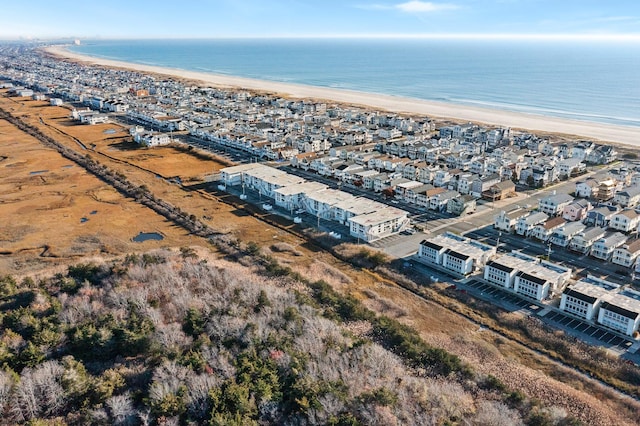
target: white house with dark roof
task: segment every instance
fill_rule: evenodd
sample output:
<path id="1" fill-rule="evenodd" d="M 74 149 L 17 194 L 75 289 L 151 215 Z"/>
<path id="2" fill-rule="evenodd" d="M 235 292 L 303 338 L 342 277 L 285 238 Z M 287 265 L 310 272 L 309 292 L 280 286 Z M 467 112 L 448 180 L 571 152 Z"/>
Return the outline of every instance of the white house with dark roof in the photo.
<path id="1" fill-rule="evenodd" d="M 591 248 L 590 255 L 599 259 L 608 261 L 612 256 L 615 249 L 623 245 L 627 241 L 627 236 L 619 232 L 615 232 L 605 236 L 596 241 Z"/>
<path id="2" fill-rule="evenodd" d="M 428 264 L 438 265 L 459 275 L 466 275 L 472 272 L 476 269 L 483 267 L 496 252 L 496 248 L 479 242 L 474 240 L 449 233 L 445 233 L 422 241 L 419 248 L 418 255 L 418 259 Z"/>
<path id="3" fill-rule="evenodd" d="M 637 332 L 640 324 L 640 293 L 632 290 L 625 290 L 618 294 L 614 294 L 607 298 L 607 300 L 602 302 L 598 315 L 598 323 L 612 329 L 627 335 L 632 336 Z"/>
<path id="4" fill-rule="evenodd" d="M 516 273 L 520 270 L 526 268 L 530 264 L 534 264 L 538 262 L 538 259 L 513 250 L 512 252 L 501 256 L 486 263 L 483 276 L 485 280 L 491 283 L 507 289 L 513 289 Z"/>
<path id="5" fill-rule="evenodd" d="M 620 287 L 616 284 L 612 283 L 587 274 L 587 277 L 568 287 L 562 293 L 559 309 L 589 321 L 595 321 L 598 316 L 598 310 L 603 301 Z"/>
<path id="6" fill-rule="evenodd" d="M 488 262 L 484 269 L 484 279 L 493 284 L 497 285 L 539 301 L 546 299 L 549 295 L 557 293 L 571 277 L 571 270 L 567 268 L 514 251 Z"/>
<path id="7" fill-rule="evenodd" d="M 517 271 L 514 281 L 514 292 L 534 299 L 540 301 L 547 298 L 549 295 L 550 288 L 552 287 L 552 282 L 536 274 L 532 274 L 524 271 Z"/>

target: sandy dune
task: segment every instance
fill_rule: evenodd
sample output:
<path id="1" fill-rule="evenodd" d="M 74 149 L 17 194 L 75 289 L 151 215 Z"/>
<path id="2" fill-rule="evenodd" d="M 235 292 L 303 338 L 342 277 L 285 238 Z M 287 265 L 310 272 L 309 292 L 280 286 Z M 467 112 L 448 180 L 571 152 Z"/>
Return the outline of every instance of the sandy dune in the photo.
<path id="1" fill-rule="evenodd" d="M 468 121 L 536 131 L 551 132 L 628 145 L 640 146 L 640 128 L 564 119 L 552 117 L 445 103 L 354 91 L 261 80 L 138 64 L 92 57 L 71 52 L 62 46 L 53 46 L 46 49 L 51 54 L 76 60 L 112 67 L 127 68 L 143 72 L 158 73 L 187 79 L 203 81 L 206 85 L 241 88 L 278 93 L 289 97 L 323 99 L 350 104 L 366 106 L 389 111 L 423 114 L 429 117 Z"/>

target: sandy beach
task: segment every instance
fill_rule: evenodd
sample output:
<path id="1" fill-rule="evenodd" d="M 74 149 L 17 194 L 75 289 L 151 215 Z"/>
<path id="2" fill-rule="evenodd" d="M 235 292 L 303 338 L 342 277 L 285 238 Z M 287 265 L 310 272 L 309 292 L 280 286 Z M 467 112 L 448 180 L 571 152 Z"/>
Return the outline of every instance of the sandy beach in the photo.
<path id="1" fill-rule="evenodd" d="M 634 146 L 640 146 L 640 128 L 564 119 L 553 117 L 446 103 L 346 90 L 270 81 L 146 65 L 92 57 L 71 52 L 63 46 L 52 46 L 45 49 L 49 53 L 56 56 L 109 67 L 125 68 L 142 72 L 155 73 L 186 79 L 200 81 L 205 85 L 220 87 L 241 88 L 274 93 L 296 98 L 309 98 L 363 106 L 395 112 L 418 114 L 432 118 L 449 119 L 456 121 L 466 121 L 529 130 L 533 132 L 545 132 L 576 136 L 581 138 Z"/>

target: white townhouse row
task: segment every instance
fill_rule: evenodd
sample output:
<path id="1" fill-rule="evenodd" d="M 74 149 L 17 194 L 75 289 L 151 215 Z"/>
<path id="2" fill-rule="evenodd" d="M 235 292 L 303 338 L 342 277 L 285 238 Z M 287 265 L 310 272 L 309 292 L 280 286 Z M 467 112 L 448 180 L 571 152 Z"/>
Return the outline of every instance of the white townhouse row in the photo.
<path id="1" fill-rule="evenodd" d="M 637 332 L 640 325 L 640 293 L 629 289 L 621 291 L 618 285 L 596 277 L 589 275 L 576 283 L 566 288 L 563 292 L 560 303 L 560 309 L 566 312 L 588 321 L 592 321 L 629 336 L 633 336 Z"/>
<path id="2" fill-rule="evenodd" d="M 502 211 L 494 218 L 494 228 L 508 232 L 514 232 L 519 235 L 530 237 L 562 247 L 628 268 L 636 267 L 640 268 L 640 243 L 638 239 L 629 237 L 622 232 L 629 229 L 628 220 L 634 220 L 630 226 L 635 229 L 636 221 L 640 216 L 635 211 L 628 209 L 613 215 L 608 227 L 619 232 L 609 231 L 600 227 L 588 226 L 581 222 L 566 222 L 565 218 L 558 216 L 549 218 L 546 213 L 537 211 L 529 212 L 520 208 L 509 212 Z"/>
<path id="3" fill-rule="evenodd" d="M 496 253 L 496 248 L 468 238 L 463 237 L 450 233 L 446 233 L 421 241 L 418 253 L 418 260 L 428 264 L 440 266 L 459 275 L 467 275 L 482 268 Z"/>
<path id="4" fill-rule="evenodd" d="M 220 179 L 225 185 L 236 186 L 241 185 L 245 188 L 257 191 L 263 196 L 274 199 L 276 205 L 292 211 L 301 209 L 319 219 L 336 221 L 349 227 L 351 235 L 366 242 L 370 242 L 395 233 L 401 232 L 409 225 L 408 212 L 375 201 L 360 197 L 356 197 L 346 192 L 329 188 L 323 184 L 309 181 L 274 168 L 258 163 L 253 163 L 224 168 L 220 172 Z"/>
<path id="5" fill-rule="evenodd" d="M 541 261 L 540 259 L 525 255 L 519 252 L 514 251 L 487 262 L 484 271 L 484 279 L 491 283 L 525 296 L 541 301 L 557 294 L 571 277 L 571 269 L 546 261 Z"/>

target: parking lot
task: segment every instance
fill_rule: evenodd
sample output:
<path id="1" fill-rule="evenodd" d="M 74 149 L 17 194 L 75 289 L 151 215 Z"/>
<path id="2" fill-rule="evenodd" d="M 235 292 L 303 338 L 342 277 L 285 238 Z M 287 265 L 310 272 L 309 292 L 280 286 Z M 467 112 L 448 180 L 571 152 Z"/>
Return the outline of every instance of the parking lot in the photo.
<path id="1" fill-rule="evenodd" d="M 551 311 L 542 318 L 547 322 L 556 326 L 560 326 L 564 329 L 569 329 L 581 334 L 581 338 L 588 341 L 592 339 L 597 341 L 597 344 L 619 351 L 626 351 L 633 343 L 630 338 L 628 339 L 621 337 L 598 326 L 591 325 L 581 320 L 559 312 Z M 585 335 L 588 339 L 584 339 Z"/>
<path id="2" fill-rule="evenodd" d="M 480 296 L 482 298 L 503 306 L 506 303 L 512 305 L 518 309 L 525 309 L 531 312 L 537 312 L 541 310 L 540 306 L 532 301 L 520 296 L 478 280 L 471 280 L 464 284 L 476 290 Z"/>
<path id="3" fill-rule="evenodd" d="M 555 310 L 550 310 L 546 314 L 542 313 L 540 317 L 543 321 L 552 326 L 562 330 L 592 345 L 601 346 L 605 347 L 616 352 L 622 353 L 628 350 L 633 343 L 633 339 L 623 337 L 613 332 L 607 330 L 599 326 L 592 325 L 582 320 Z M 465 283 L 465 285 L 472 288 L 474 294 L 485 300 L 490 301 L 507 309 L 511 306 L 526 310 L 530 313 L 535 313 L 542 312 L 543 306 L 536 303 L 525 298 L 481 281 L 473 279 Z"/>

